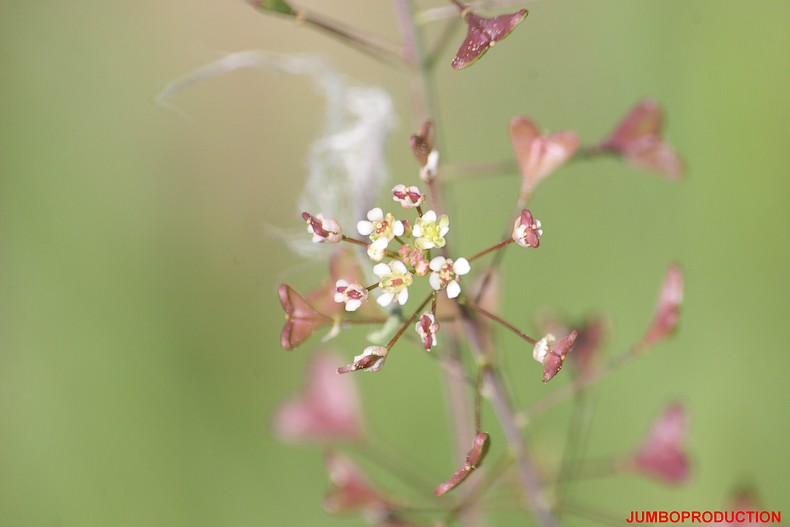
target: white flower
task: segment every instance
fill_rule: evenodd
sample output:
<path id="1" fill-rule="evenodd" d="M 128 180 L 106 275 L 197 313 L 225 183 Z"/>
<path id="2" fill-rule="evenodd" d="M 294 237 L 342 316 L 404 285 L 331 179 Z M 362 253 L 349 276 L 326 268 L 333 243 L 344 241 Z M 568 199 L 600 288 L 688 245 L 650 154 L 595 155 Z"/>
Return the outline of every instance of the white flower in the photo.
<path id="1" fill-rule="evenodd" d="M 380 279 L 379 285 L 384 291 L 377 300 L 378 304 L 382 306 L 388 306 L 394 299 L 396 303 L 403 305 L 408 299 L 408 287 L 413 283 L 413 276 L 402 262 L 398 261 L 393 261 L 388 263 L 380 263 L 374 266 L 373 271 Z"/>
<path id="2" fill-rule="evenodd" d="M 437 219 L 437 215 L 433 210 L 429 210 L 421 217 L 416 221 L 412 231 L 412 235 L 415 239 L 415 245 L 418 249 L 423 250 L 430 249 L 436 247 L 444 247 L 446 243 L 445 236 L 449 230 L 449 220 L 448 216 L 443 214 Z"/>
<path id="3" fill-rule="evenodd" d="M 367 248 L 367 253 L 372 262 L 380 262 L 385 257 L 386 253 L 386 248 L 379 247 L 375 247 L 374 244 L 369 244 Z"/>
<path id="4" fill-rule="evenodd" d="M 471 269 L 469 262 L 464 258 L 459 258 L 455 261 L 440 256 L 431 260 L 430 264 L 430 268 L 433 272 L 429 278 L 429 282 L 432 288 L 437 291 L 446 288 L 448 298 L 455 298 L 459 296 L 461 289 L 459 282 L 460 276 L 468 274 Z"/>
<path id="5" fill-rule="evenodd" d="M 336 281 L 336 292 L 334 296 L 334 301 L 338 303 L 345 303 L 345 310 L 349 312 L 356 311 L 368 299 L 368 290 L 361 284 L 357 282 L 348 282 L 345 280 L 341 279 Z"/>
<path id="6" fill-rule="evenodd" d="M 342 239 L 342 232 L 338 222 L 333 219 L 327 219 L 320 213 L 315 216 L 313 216 L 306 212 L 302 212 L 302 216 L 307 225 L 307 232 L 313 235 L 312 241 L 315 243 L 327 242 L 332 243 L 339 243 Z"/>
<path id="7" fill-rule="evenodd" d="M 400 203 L 402 207 L 407 209 L 414 208 L 421 206 L 427 196 L 422 194 L 418 187 L 414 186 L 407 187 L 403 184 L 399 184 L 392 189 L 393 197 L 393 201 Z"/>
<path id="8" fill-rule="evenodd" d="M 399 221 L 390 213 L 384 214 L 381 208 L 378 207 L 370 210 L 367 214 L 368 221 L 359 221 L 357 224 L 357 229 L 360 234 L 364 236 L 369 236 L 373 246 L 377 249 L 386 249 L 390 241 L 396 236 L 400 236 L 404 234 L 405 230 L 403 223 Z"/>

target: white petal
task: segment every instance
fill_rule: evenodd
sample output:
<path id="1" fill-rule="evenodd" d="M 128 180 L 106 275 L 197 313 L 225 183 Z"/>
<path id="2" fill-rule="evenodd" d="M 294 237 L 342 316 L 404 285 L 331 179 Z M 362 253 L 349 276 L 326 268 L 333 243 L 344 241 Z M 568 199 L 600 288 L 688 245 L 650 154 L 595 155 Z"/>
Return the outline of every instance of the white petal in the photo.
<path id="1" fill-rule="evenodd" d="M 342 279 L 338 279 L 336 282 L 336 286 L 337 288 L 342 287 L 347 287 L 349 284 L 346 280 Z"/>
<path id="2" fill-rule="evenodd" d="M 441 283 L 440 278 L 438 273 L 432 273 L 429 278 L 429 283 L 432 288 L 433 289 L 437 291 L 441 289 Z"/>
<path id="3" fill-rule="evenodd" d="M 469 262 L 464 258 L 459 258 L 454 261 L 453 268 L 454 272 L 458 275 L 465 275 L 469 273 L 471 269 Z"/>
<path id="4" fill-rule="evenodd" d="M 397 236 L 401 236 L 403 235 L 405 231 L 403 223 L 400 221 L 396 221 L 393 226 L 393 233 Z"/>
<path id="5" fill-rule="evenodd" d="M 422 221 L 435 222 L 437 217 L 435 212 L 432 210 L 430 210 L 424 213 L 421 219 Z"/>
<path id="6" fill-rule="evenodd" d="M 449 228 L 447 225 L 446 227 L 442 227 L 440 230 L 440 236 L 443 237 L 449 232 Z"/>
<path id="7" fill-rule="evenodd" d="M 408 289 L 409 288 L 403 288 L 398 295 L 397 302 L 402 305 L 404 305 L 407 301 L 409 296 Z"/>
<path id="8" fill-rule="evenodd" d="M 362 220 L 357 223 L 357 230 L 361 235 L 366 236 L 370 235 L 373 231 L 373 225 L 370 221 L 366 221 Z"/>
<path id="9" fill-rule="evenodd" d="M 392 302 L 394 295 L 393 293 L 386 293 L 386 292 L 381 295 L 377 298 L 377 303 L 383 307 L 387 306 Z"/>
<path id="10" fill-rule="evenodd" d="M 391 262 L 391 269 L 396 272 L 405 274 L 408 273 L 408 270 L 403 262 L 398 260 L 394 260 L 396 261 Z"/>
<path id="11" fill-rule="evenodd" d="M 416 238 L 422 236 L 422 230 L 420 226 L 415 224 L 412 230 L 412 236 Z"/>
<path id="12" fill-rule="evenodd" d="M 453 280 L 447 285 L 447 296 L 452 299 L 458 297 L 461 291 L 461 288 L 457 281 Z"/>
<path id="13" fill-rule="evenodd" d="M 385 263 L 379 263 L 374 266 L 373 271 L 379 278 L 383 277 L 391 272 L 390 266 Z"/>
<path id="14" fill-rule="evenodd" d="M 429 265 L 430 269 L 434 271 L 439 271 L 445 264 L 446 260 L 443 256 L 439 256 L 432 259 Z"/>
<path id="15" fill-rule="evenodd" d="M 337 292 L 339 293 L 335 293 L 334 297 L 334 301 L 337 303 L 343 303 L 345 300 L 345 296 L 343 293 Z"/>
<path id="16" fill-rule="evenodd" d="M 387 248 L 389 242 L 388 241 L 385 237 L 381 237 L 377 239 L 371 244 L 371 245 L 373 249 L 378 250 L 383 250 Z"/>
<path id="17" fill-rule="evenodd" d="M 403 184 L 399 184 L 394 187 L 393 186 L 392 192 L 403 192 L 406 190 L 406 186 Z"/>
<path id="18" fill-rule="evenodd" d="M 358 299 L 351 299 L 346 303 L 345 310 L 350 312 L 355 311 L 361 307 L 362 303 L 362 301 Z"/>
<path id="19" fill-rule="evenodd" d="M 368 220 L 375 221 L 382 220 L 384 216 L 381 208 L 376 207 L 376 208 L 370 210 L 367 215 Z"/>

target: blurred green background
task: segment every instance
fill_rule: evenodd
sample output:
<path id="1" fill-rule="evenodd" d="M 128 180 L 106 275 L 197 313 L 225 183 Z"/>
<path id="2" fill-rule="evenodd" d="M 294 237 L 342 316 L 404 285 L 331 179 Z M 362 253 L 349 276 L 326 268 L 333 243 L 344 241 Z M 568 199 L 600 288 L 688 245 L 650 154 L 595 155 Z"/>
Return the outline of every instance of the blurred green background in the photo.
<path id="1" fill-rule="evenodd" d="M 387 150 L 393 179 L 414 184 L 417 176 L 405 140 L 413 130 L 405 76 L 307 29 L 257 13 L 243 1 L 33 2 L 2 0 L 0 10 L 0 525 L 13 527 L 96 526 L 259 526 L 360 525 L 361 519 L 327 517 L 319 501 L 327 485 L 319 447 L 281 445 L 272 435 L 271 420 L 277 405 L 301 389 L 304 366 L 318 341 L 288 354 L 277 346 L 283 317 L 274 289 L 283 278 L 304 291 L 323 280 L 322 265 L 306 266 L 265 229 L 301 225 L 294 203 L 305 175 L 305 153 L 322 128 L 324 105 L 305 79 L 246 71 L 207 81 L 177 96 L 174 102 L 192 118 L 189 125 L 152 105 L 152 99 L 170 80 L 229 51 L 258 48 L 290 53 L 319 51 L 350 77 L 391 91 L 401 120 Z M 688 178 L 678 185 L 607 159 L 574 164 L 543 183 L 532 204 L 547 229 L 540 251 L 508 257 L 504 314 L 534 332 L 533 313 L 548 306 L 572 318 L 599 311 L 612 323 L 609 356 L 619 352 L 646 328 L 666 264 L 678 260 L 686 271 L 687 290 L 680 334 L 597 387 L 589 448 L 593 457 L 629 450 L 642 439 L 656 414 L 672 398 L 687 402 L 692 415 L 693 480 L 675 489 L 633 476 L 575 486 L 575 496 L 623 518 L 631 509 L 720 509 L 735 484 L 754 483 L 768 509 L 786 508 L 790 467 L 788 403 L 788 192 L 790 188 L 790 38 L 787 31 L 790 2 L 775 0 L 746 3 L 681 0 L 548 0 L 532 4 L 525 24 L 470 70 L 451 71 L 449 49 L 437 76 L 446 161 L 496 160 L 511 155 L 506 122 L 517 113 L 529 115 L 548 130 L 575 128 L 588 143 L 606 134 L 637 99 L 650 95 L 663 102 L 668 114 L 667 136 L 689 165 Z M 358 377 L 372 428 L 438 482 L 456 468 L 436 365 L 405 345 L 381 373 Z M 452 190 L 454 228 L 464 252 L 475 251 L 499 235 L 518 184 L 514 176 L 458 183 Z M 308 1 L 304 4 L 395 40 L 397 32 L 390 2 Z M 521 342 L 504 335 L 498 339 L 518 403 L 525 404 L 562 385 L 543 385 Z M 561 443 L 570 410 L 564 405 L 529 428 L 538 458 L 552 459 Z M 332 345 L 349 358 L 361 348 L 363 332 L 349 332 Z M 499 525 L 523 524 L 527 516 L 518 514 L 500 519 Z M 589 525 L 585 519 L 566 515 L 567 525 Z"/>

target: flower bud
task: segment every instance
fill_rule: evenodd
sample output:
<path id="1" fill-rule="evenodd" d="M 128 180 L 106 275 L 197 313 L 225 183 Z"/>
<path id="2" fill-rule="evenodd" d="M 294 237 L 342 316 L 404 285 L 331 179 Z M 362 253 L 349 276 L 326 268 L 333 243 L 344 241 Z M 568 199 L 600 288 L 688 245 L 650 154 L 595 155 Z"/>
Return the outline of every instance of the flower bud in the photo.
<path id="1" fill-rule="evenodd" d="M 464 464 L 452 475 L 450 479 L 438 486 L 435 490 L 435 495 L 440 496 L 455 488 L 463 482 L 474 470 L 480 466 L 488 451 L 490 444 L 488 433 L 482 432 L 476 435 L 472 448 L 467 455 Z"/>
<path id="2" fill-rule="evenodd" d="M 370 346 L 364 349 L 362 354 L 355 356 L 353 362 L 337 369 L 337 373 L 341 374 L 360 370 L 364 370 L 374 372 L 379 371 L 382 367 L 385 361 L 388 352 L 388 348 L 381 346 Z"/>
<path id="3" fill-rule="evenodd" d="M 421 340 L 426 351 L 431 351 L 432 347 L 437 346 L 437 341 L 436 334 L 439 329 L 439 325 L 433 313 L 429 312 L 425 312 L 419 319 L 416 324 L 415 329 Z"/>
<path id="4" fill-rule="evenodd" d="M 307 224 L 307 232 L 314 235 L 312 241 L 315 243 L 327 242 L 332 243 L 339 243 L 342 239 L 342 231 L 337 221 L 333 219 L 326 219 L 320 213 L 315 216 L 303 211 L 302 216 Z"/>
<path id="5" fill-rule="evenodd" d="M 548 334 L 535 344 L 533 350 L 533 358 L 538 362 L 544 365 L 543 382 L 545 383 L 552 379 L 560 370 L 567 354 L 571 348 L 577 336 L 577 332 L 573 330 L 570 334 L 557 341 L 556 337 L 552 334 Z"/>
<path id="6" fill-rule="evenodd" d="M 512 239 L 522 247 L 527 247 L 538 248 L 540 243 L 540 238 L 543 234 L 542 225 L 539 220 L 534 219 L 530 211 L 526 209 L 524 209 L 514 223 L 514 227 L 512 233 Z"/>

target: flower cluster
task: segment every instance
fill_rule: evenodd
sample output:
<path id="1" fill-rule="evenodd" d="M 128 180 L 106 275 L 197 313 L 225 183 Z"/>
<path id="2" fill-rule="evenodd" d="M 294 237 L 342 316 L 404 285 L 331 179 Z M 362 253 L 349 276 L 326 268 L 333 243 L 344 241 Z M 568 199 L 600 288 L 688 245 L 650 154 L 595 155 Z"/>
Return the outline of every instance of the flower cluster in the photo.
<path id="1" fill-rule="evenodd" d="M 355 227 L 362 239 L 345 235 L 338 222 L 319 213 L 314 215 L 304 211 L 302 216 L 315 243 L 333 243 L 344 242 L 363 247 L 373 265 L 372 272 L 378 280 L 366 286 L 359 279 L 360 273 L 336 278 L 331 289 L 332 300 L 343 307 L 343 311 L 349 313 L 358 311 L 366 305 L 373 294 L 379 307 L 387 308 L 393 304 L 404 307 L 410 298 L 410 289 L 419 278 L 425 277 L 431 292 L 387 345 L 369 346 L 350 363 L 338 369 L 339 374 L 360 370 L 380 371 L 389 351 L 408 326 L 415 322 L 414 329 L 424 349 L 429 352 L 438 344 L 439 320 L 437 313 L 440 292 L 444 291 L 443 298 L 461 303 L 494 320 L 498 318 L 470 299 L 462 296 L 464 277 L 472 271 L 472 261 L 512 243 L 527 248 L 538 248 L 543 232 L 540 221 L 535 219 L 530 211 L 525 208 L 516 218 L 510 238 L 470 257 L 448 258 L 447 237 L 451 227 L 449 217 L 432 209 L 422 210 L 428 196 L 418 187 L 399 184 L 392 189 L 392 200 L 401 205 L 402 209 L 417 214 L 410 220 L 378 207 L 372 208 Z M 283 301 L 291 328 L 296 327 L 305 331 L 288 333 L 298 335 L 299 343 L 309 335 L 302 335 L 333 321 L 333 332 L 338 331 L 344 320 L 325 315 L 288 288 L 290 297 L 298 300 Z M 422 163 L 421 176 L 428 170 L 433 172 L 438 154 L 432 148 L 429 154 L 421 156 L 422 150 L 431 148 L 430 125 L 423 132 L 425 136 L 416 136 L 412 140 L 416 158 Z M 283 336 L 284 347 L 291 348 L 288 336 Z M 562 359 L 572 343 L 572 339 L 564 349 Z M 530 343 L 535 340 L 517 332 Z M 461 313 L 456 309 L 455 318 Z"/>

